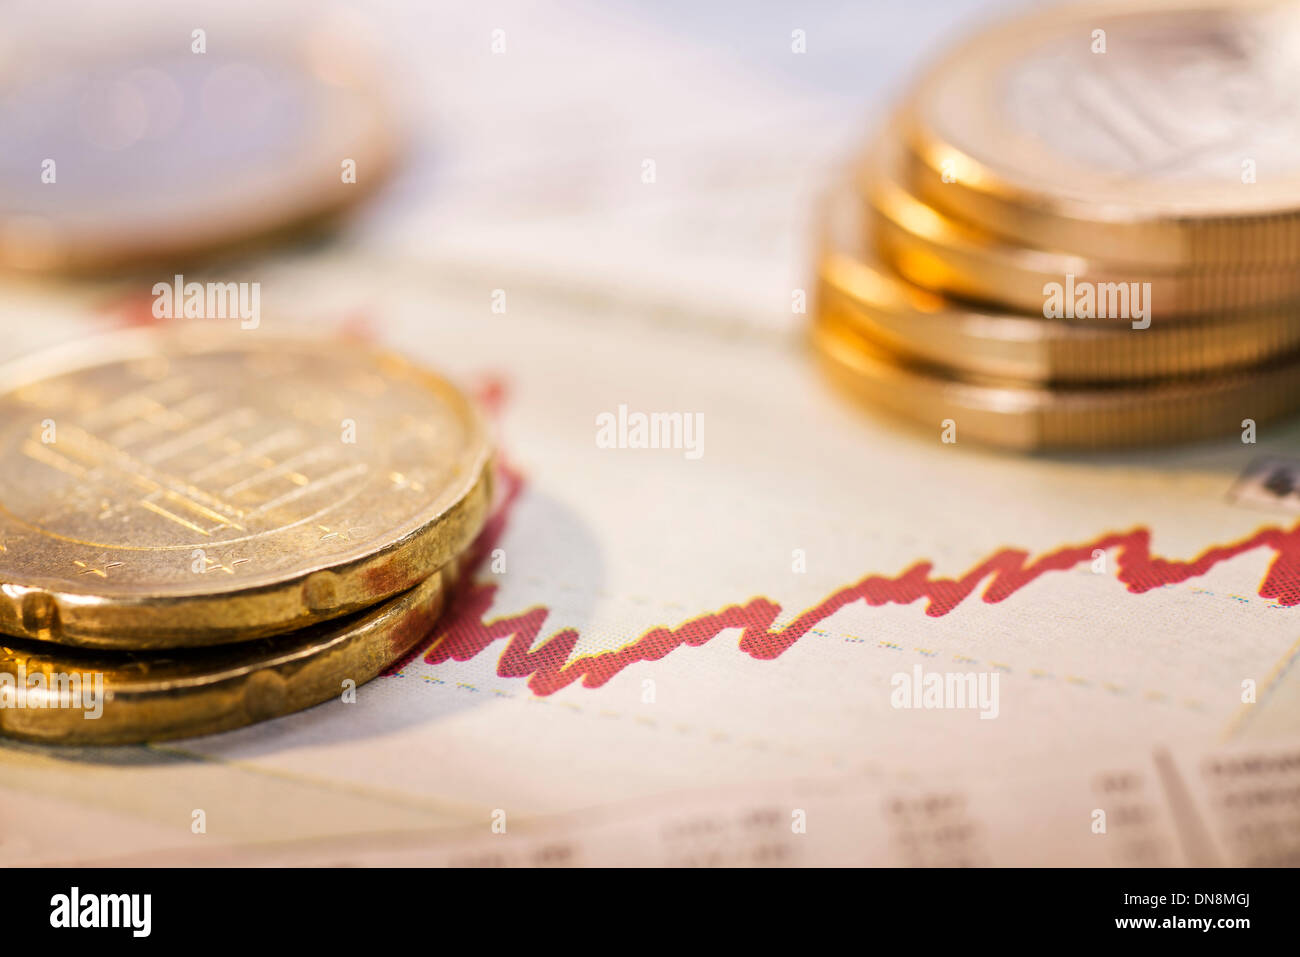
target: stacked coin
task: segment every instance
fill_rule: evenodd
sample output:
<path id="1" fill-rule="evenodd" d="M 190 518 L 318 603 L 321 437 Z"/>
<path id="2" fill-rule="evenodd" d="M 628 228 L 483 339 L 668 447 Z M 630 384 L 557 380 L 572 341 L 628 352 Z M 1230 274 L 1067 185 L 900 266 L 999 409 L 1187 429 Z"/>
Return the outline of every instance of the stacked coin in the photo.
<path id="1" fill-rule="evenodd" d="M 288 713 L 336 697 L 354 701 L 356 688 L 405 656 L 431 631 L 463 553 L 482 526 L 490 503 L 490 450 L 483 422 L 471 403 L 447 381 L 394 355 L 359 343 L 216 331 L 190 325 L 165 331 L 135 330 L 24 361 L 0 372 L 0 630 L 0 685 L 0 733 L 52 743 L 125 743 L 209 733 Z"/>
<path id="2" fill-rule="evenodd" d="M 825 368 L 847 388 L 945 435 L 1013 448 L 1094 447 L 1239 435 L 1300 406 L 1300 174 L 1295 166 L 1300 130 L 1293 94 L 1300 72 L 1300 7 L 1268 1 L 1144 2 L 1050 10 L 1002 24 L 967 41 L 923 76 L 825 211 L 813 340 Z"/>

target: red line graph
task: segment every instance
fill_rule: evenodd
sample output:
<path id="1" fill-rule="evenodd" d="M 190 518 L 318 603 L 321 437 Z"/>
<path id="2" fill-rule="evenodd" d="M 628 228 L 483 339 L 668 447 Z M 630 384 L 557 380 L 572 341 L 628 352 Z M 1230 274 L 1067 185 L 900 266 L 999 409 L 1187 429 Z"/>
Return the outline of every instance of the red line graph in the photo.
<path id="1" fill-rule="evenodd" d="M 524 475 L 499 454 L 498 471 L 500 499 L 466 559 L 463 580 L 428 644 L 389 668 L 386 674 L 396 673 L 423 650 L 426 663 L 471 660 L 499 640 L 508 640 L 496 667 L 500 678 L 528 678 L 528 687 L 539 696 L 550 695 L 579 680 L 588 688 L 600 687 L 626 668 L 641 662 L 660 660 L 681 647 L 699 647 L 729 630 L 740 629 L 739 649 L 757 659 L 775 660 L 820 623 L 844 607 L 862 600 L 872 607 L 926 601 L 926 615 L 944 617 L 969 598 L 986 581 L 981 597 L 986 604 L 1004 601 L 1046 573 L 1069 570 L 1092 561 L 1095 550 L 1117 550 L 1116 578 L 1133 595 L 1200 577 L 1220 563 L 1261 548 L 1275 553 L 1257 594 L 1287 608 L 1300 604 L 1300 523 L 1290 529 L 1268 526 L 1239 541 L 1211 546 L 1190 561 L 1153 556 L 1148 528 L 1139 527 L 1123 533 L 1108 532 L 1087 543 L 1063 546 L 1035 559 L 1025 550 L 1001 547 L 957 578 L 934 578 L 931 561 L 919 560 L 897 576 L 870 575 L 835 590 L 783 626 L 774 627 L 783 606 L 762 596 L 693 617 L 671 627 L 653 627 L 620 649 L 573 658 L 580 635 L 574 628 L 560 629 L 535 648 L 551 610 L 539 605 L 517 614 L 490 618 L 499 585 L 473 577 L 505 532 L 514 507 L 525 487 Z M 479 399 L 495 413 L 503 403 L 505 391 L 502 382 L 491 380 L 479 390 Z M 152 321 L 141 302 L 127 302 L 121 311 L 131 322 Z M 346 331 L 365 337 L 371 331 L 365 318 L 358 318 Z"/>
<path id="2" fill-rule="evenodd" d="M 1024 550 L 1001 547 L 957 578 L 932 577 L 933 564 L 922 559 L 896 576 L 871 575 L 837 589 L 781 627 L 774 627 L 783 606 L 763 596 L 690 618 L 674 626 L 653 627 L 620 649 L 573 658 L 580 632 L 570 628 L 559 630 L 535 647 L 551 611 L 541 605 L 516 614 L 490 617 L 499 585 L 471 579 L 474 571 L 495 547 L 525 486 L 524 475 L 503 459 L 499 463 L 501 497 L 495 512 L 475 543 L 463 584 L 438 627 L 423 660 L 431 664 L 470 660 L 501 639 L 508 642 L 498 661 L 497 674 L 503 678 L 527 678 L 530 690 L 540 696 L 550 695 L 579 680 L 588 688 L 600 687 L 626 668 L 643 661 L 658 661 L 681 647 L 699 647 L 730 629 L 740 629 L 739 649 L 757 659 L 774 660 L 836 611 L 861 600 L 872 606 L 926 601 L 925 613 L 935 618 L 949 614 L 986 582 L 981 597 L 987 604 L 1004 601 L 1039 577 L 1093 562 L 1094 550 L 1116 551 L 1116 579 L 1135 595 L 1202 576 L 1222 562 L 1261 548 L 1271 550 L 1275 556 L 1257 593 L 1284 606 L 1300 605 L 1300 524 L 1289 530 L 1268 526 L 1239 541 L 1210 547 L 1188 562 L 1152 555 L 1149 530 L 1141 527 L 1122 533 L 1108 532 L 1087 543 L 1065 546 L 1036 558 Z"/>

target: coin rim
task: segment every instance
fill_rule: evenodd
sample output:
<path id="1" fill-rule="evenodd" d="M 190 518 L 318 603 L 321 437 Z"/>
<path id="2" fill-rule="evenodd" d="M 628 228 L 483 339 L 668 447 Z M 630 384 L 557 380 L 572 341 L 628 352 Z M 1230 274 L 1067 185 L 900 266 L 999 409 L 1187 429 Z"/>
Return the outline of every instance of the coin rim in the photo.
<path id="1" fill-rule="evenodd" d="M 455 497 L 437 514 L 414 514 L 398 537 L 366 549 L 359 549 L 337 561 L 318 562 L 255 584 L 218 591 L 147 593 L 117 596 L 15 580 L 0 582 L 0 633 L 88 648 L 149 649 L 210 645 L 252 639 L 288 631 L 364 608 L 412 586 L 459 553 L 475 538 L 486 520 L 492 496 L 492 449 L 486 423 L 476 404 L 451 382 L 392 351 L 364 343 L 345 341 L 345 348 L 365 351 L 372 361 L 399 364 L 417 380 L 436 383 L 438 395 L 457 399 L 468 436 L 465 471 L 448 484 Z M 0 368 L 0 395 L 47 377 L 154 353 L 178 340 L 183 352 L 203 352 L 255 343 L 263 350 L 306 346 L 316 352 L 331 345 L 315 337 L 287 333 L 191 331 L 141 329 L 110 333 L 13 361 Z"/>
<path id="2" fill-rule="evenodd" d="M 898 417 L 939 428 L 947 418 L 958 424 L 960 440 L 1020 451 L 1099 448 L 1168 443 L 1228 437 L 1213 415 L 1248 397 L 1255 402 L 1253 418 L 1261 424 L 1300 408 L 1300 360 L 1293 359 L 1222 377 L 1168 380 L 1153 385 L 1053 388 L 989 377 L 953 376 L 939 368 L 905 360 L 868 339 L 832 311 L 817 312 L 810 329 L 810 346 L 833 383 L 874 407 L 886 409 Z"/>
<path id="3" fill-rule="evenodd" d="M 1201 317 L 1231 310 L 1275 306 L 1300 299 L 1300 269 L 1274 264 L 1215 270 L 1164 267 L 1090 258 L 1069 251 L 1020 246 L 949 216 L 907 189 L 901 170 L 903 151 L 897 122 L 888 124 L 871 144 L 858 172 L 858 186 L 872 217 L 875 251 L 894 269 L 914 284 L 938 293 L 1029 313 L 1042 313 L 1045 285 L 1074 276 L 1077 283 L 1150 283 L 1151 300 L 1160 312 L 1152 318 L 1164 321 Z M 1112 325 L 1117 319 L 1074 320 Z"/>
<path id="4" fill-rule="evenodd" d="M 48 744 L 71 745 L 122 745 L 219 733 L 304 710 L 341 695 L 345 678 L 361 686 L 409 654 L 433 632 L 419 629 L 406 636 L 402 629 L 426 614 L 434 628 L 446 605 L 450 588 L 458 573 L 459 557 L 421 582 L 377 606 L 347 618 L 322 623 L 285 635 L 263 647 L 241 645 L 196 650 L 183 665 L 165 659 L 149 671 L 148 654 L 108 653 L 136 664 L 146 662 L 146 676 L 112 683 L 106 674 L 122 664 L 81 649 L 61 649 L 32 641 L 13 643 L 0 635 L 0 672 L 36 657 L 49 666 L 42 671 L 82 674 L 105 673 L 103 714 L 90 721 L 81 708 L 0 708 L 0 736 Z M 255 674 L 275 674 L 274 684 L 285 697 L 269 709 L 256 701 Z M 346 661 L 332 665 L 328 689 L 320 686 L 323 678 L 313 673 L 308 687 L 294 687 L 295 673 L 341 655 Z"/>
<path id="5" fill-rule="evenodd" d="M 1054 188 L 1017 180 L 1013 171 L 996 169 L 996 149 L 990 147 L 984 159 L 951 141 L 933 122 L 927 108 L 935 87 L 957 74 L 963 90 L 983 97 L 978 106 L 982 127 L 994 131 L 985 142 L 1003 144 L 1024 139 L 1001 121 L 998 111 L 990 102 L 993 64 L 966 61 L 992 56 L 992 48 L 1024 46 L 1029 32 L 1055 33 L 1071 24 L 1093 26 L 1103 18 L 1135 18 L 1185 13 L 1242 13 L 1286 7 L 1286 0 L 1143 0 L 1138 6 L 1127 0 L 1098 3 L 1079 3 L 1033 12 L 999 22 L 954 47 L 932 65 L 916 83 L 903 108 L 902 137 L 907 145 L 906 182 L 921 197 L 955 218 L 982 225 L 991 232 L 1019 242 L 1048 247 L 1067 243 L 1078 255 L 1143 260 L 1155 268 L 1221 264 L 1294 264 L 1300 261 L 1300 171 L 1277 183 L 1253 184 L 1247 203 L 1223 206 L 1224 192 L 1209 182 L 1192 190 L 1185 184 L 1138 183 L 1117 188 L 1115 176 L 1070 163 L 1069 158 L 1056 152 L 1044 159 L 1061 174 Z M 956 180 L 942 181 L 945 162 Z M 1199 194 L 1199 207 L 1188 197 Z"/>
<path id="6" fill-rule="evenodd" d="M 979 309 L 914 285 L 876 257 L 870 225 L 851 182 L 847 179 L 822 201 L 816 296 L 859 332 L 897 354 L 923 362 L 936 363 L 958 374 L 981 375 L 1031 383 L 1134 382 L 1176 375 L 1196 375 L 1238 370 L 1300 350 L 1300 305 L 1154 324 L 1149 330 L 1135 330 L 1118 319 L 1101 324 Z"/>

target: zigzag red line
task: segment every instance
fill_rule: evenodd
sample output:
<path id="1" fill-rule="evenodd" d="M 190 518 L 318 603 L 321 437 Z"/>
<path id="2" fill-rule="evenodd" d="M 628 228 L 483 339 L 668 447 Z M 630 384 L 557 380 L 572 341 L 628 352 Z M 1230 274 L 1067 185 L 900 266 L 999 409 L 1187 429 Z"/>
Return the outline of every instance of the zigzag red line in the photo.
<path id="1" fill-rule="evenodd" d="M 1188 562 L 1152 556 L 1149 530 L 1140 527 L 1124 533 L 1107 533 L 1088 543 L 1065 546 L 1032 561 L 1028 551 L 1002 547 L 957 579 L 931 578 L 932 562 L 922 560 L 895 577 L 872 575 L 836 590 L 780 628 L 772 628 L 783 607 L 763 596 L 703 614 L 672 627 L 654 627 L 618 650 L 570 659 L 580 636 L 576 629 L 561 629 L 534 649 L 550 611 L 542 605 L 514 615 L 488 619 L 499 585 L 467 578 L 489 554 L 504 531 L 510 512 L 523 488 L 523 476 L 505 461 L 500 464 L 502 500 L 474 547 L 465 584 L 440 624 L 424 660 L 430 663 L 471 660 L 498 640 L 509 639 L 496 668 L 502 678 L 528 678 L 528 687 L 539 696 L 550 695 L 580 679 L 587 688 L 600 687 L 624 669 L 641 661 L 658 661 L 681 646 L 699 647 L 729 629 L 741 629 L 739 648 L 756 659 L 776 659 L 823 620 L 857 600 L 876 606 L 927 601 L 925 613 L 936 618 L 950 613 L 987 580 L 982 596 L 984 602 L 1002 602 L 1047 572 L 1064 571 L 1093 560 L 1094 551 L 1118 549 L 1116 578 L 1134 595 L 1201 576 L 1220 563 L 1263 547 L 1276 553 L 1258 594 L 1286 607 L 1300 604 L 1300 524 L 1289 530 L 1266 526 L 1241 541 L 1211 547 Z"/>

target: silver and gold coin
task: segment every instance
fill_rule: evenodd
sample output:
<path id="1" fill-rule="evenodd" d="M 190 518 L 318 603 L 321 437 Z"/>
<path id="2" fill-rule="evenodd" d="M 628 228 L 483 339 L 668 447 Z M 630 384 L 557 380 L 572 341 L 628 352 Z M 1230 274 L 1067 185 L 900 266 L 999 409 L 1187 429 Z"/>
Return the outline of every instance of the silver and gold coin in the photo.
<path id="1" fill-rule="evenodd" d="M 462 552 L 484 523 L 490 499 L 490 447 L 484 424 L 474 406 L 450 382 L 397 356 L 362 344 L 280 337 L 257 330 L 218 332 L 190 324 L 165 330 L 125 332 L 21 361 L 0 371 L 0 632 L 71 645 L 132 650 L 226 643 L 284 632 L 361 609 L 414 586 Z"/>
<path id="2" fill-rule="evenodd" d="M 399 150 L 394 123 L 373 57 L 344 25 L 323 14 L 306 23 L 283 25 L 253 33 L 215 19 L 199 30 L 158 28 L 107 39 L 96 31 L 87 38 L 61 24 L 30 38 L 15 28 L 0 39 L 0 265 L 27 272 L 108 272 L 124 268 L 169 267 L 218 250 L 246 250 L 250 240 L 279 237 L 322 221 L 358 202 L 385 180 Z"/>
<path id="3" fill-rule="evenodd" d="M 1142 307 L 1155 322 L 1254 308 L 1273 307 L 1300 299 L 1300 269 L 1280 265 L 1206 269 L 1152 265 L 1143 261 L 1091 258 L 1059 248 L 1021 246 L 946 215 L 908 191 L 900 176 L 901 148 L 891 128 L 877 142 L 861 172 L 860 187 L 869 204 L 877 252 L 904 277 L 927 289 L 1013 310 L 1043 314 L 1049 288 L 1056 286 L 1065 294 L 1086 284 L 1123 294 L 1124 302 L 1141 297 Z M 1097 320 L 1113 324 L 1117 317 L 1109 316 Z"/>
<path id="4" fill-rule="evenodd" d="M 1300 6 L 1285 0 L 1128 0 L 1053 9 L 1021 16 L 972 36 L 924 75 L 904 107 L 905 184 L 925 205 L 1019 245 L 1154 270 L 1300 264 L 1300 56 Z"/>
<path id="5" fill-rule="evenodd" d="M 944 368 L 959 376 L 979 376 L 1037 383 L 1112 383 L 1239 370 L 1300 350 L 1300 305 L 1150 324 L 1141 330 L 1122 320 L 1095 322 L 1053 319 L 982 307 L 940 296 L 903 278 L 876 255 L 870 224 L 852 187 L 836 189 L 823 209 L 821 245 L 817 270 L 819 308 L 831 309 L 858 332 L 904 358 Z"/>
<path id="6" fill-rule="evenodd" d="M 431 632 L 442 609 L 446 589 L 454 575 L 454 565 L 376 607 L 288 634 L 215 648 L 194 648 L 147 652 L 104 651 L 58 647 L 46 643 L 0 637 L 0 734 L 43 743 L 113 745 L 181 738 L 224 731 L 298 711 L 329 700 L 368 681 L 412 651 Z"/>

